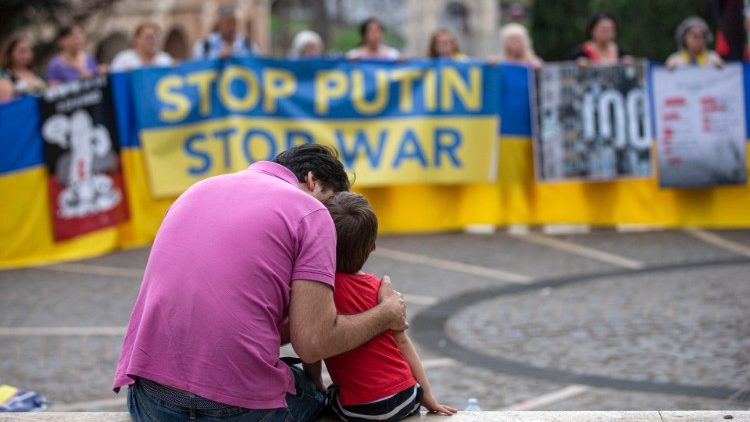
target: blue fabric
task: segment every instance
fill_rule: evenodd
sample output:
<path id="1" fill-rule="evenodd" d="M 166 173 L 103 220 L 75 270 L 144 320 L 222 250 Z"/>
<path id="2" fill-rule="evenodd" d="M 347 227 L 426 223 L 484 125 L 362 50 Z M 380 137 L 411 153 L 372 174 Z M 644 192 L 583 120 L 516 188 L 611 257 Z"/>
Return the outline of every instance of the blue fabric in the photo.
<path id="1" fill-rule="evenodd" d="M 118 72 L 112 74 L 110 81 L 113 99 L 115 106 L 114 108 L 116 116 L 117 126 L 120 144 L 121 148 L 136 148 L 140 146 L 138 135 L 136 128 L 135 113 L 135 106 L 131 87 L 132 79 L 130 72 Z"/>
<path id="2" fill-rule="evenodd" d="M 19 99 L 0 105 L 0 174 L 20 170 L 39 165 L 43 163 L 43 142 L 40 129 L 40 115 L 37 98 L 30 96 L 26 96 Z"/>
<path id="3" fill-rule="evenodd" d="M 48 402 L 45 396 L 33 391 L 29 391 L 18 389 L 14 395 L 4 402 L 0 402 L 0 413 L 5 412 L 22 412 L 39 411 L 48 407 Z"/>
<path id="4" fill-rule="evenodd" d="M 132 77 L 138 125 L 140 129 L 146 129 L 179 126 L 222 118 L 231 115 L 250 117 L 341 120 L 362 120 L 377 117 L 397 118 L 410 116 L 491 115 L 498 113 L 499 101 L 484 101 L 478 110 L 468 109 L 462 101 L 454 101 L 449 110 L 441 109 L 440 82 L 444 70 L 454 71 L 467 81 L 471 71 L 482 68 L 481 91 L 493 99 L 500 95 L 499 74 L 494 66 L 479 61 L 413 60 L 402 63 L 375 61 L 358 61 L 354 63 L 344 59 L 286 60 L 249 57 L 233 57 L 223 60 L 190 61 L 174 68 L 146 68 L 133 71 Z M 370 114 L 363 114 L 352 105 L 353 83 L 348 82 L 359 76 L 364 82 L 364 96 L 370 100 L 376 95 L 374 87 L 377 76 L 386 76 L 393 71 L 435 72 L 434 85 L 424 87 L 424 81 L 412 85 L 412 107 L 406 111 L 399 108 L 401 83 L 389 82 L 387 102 L 383 110 Z M 264 102 L 263 78 L 270 69 L 293 75 L 296 82 L 295 96 L 278 98 L 278 107 L 272 112 L 268 112 L 261 106 Z M 318 115 L 314 102 L 320 98 L 314 75 L 329 72 L 344 77 L 341 82 L 345 95 L 332 97 L 326 112 Z M 223 83 L 226 91 L 236 98 L 245 98 L 252 86 L 246 79 L 256 81 L 258 99 L 248 109 L 232 110 L 221 95 Z M 181 100 L 187 103 L 186 113 L 178 119 L 169 121 L 161 116 L 166 112 L 174 111 Z M 425 101 L 423 91 L 433 90 L 438 106 L 432 109 Z M 242 76 L 224 78 L 232 70 L 242 69 Z M 206 80 L 205 89 L 201 90 L 199 80 Z M 203 91 L 208 91 L 209 98 L 201 97 Z M 209 109 L 200 110 L 202 101 Z"/>
<path id="5" fill-rule="evenodd" d="M 501 135 L 508 135 L 524 137 L 530 137 L 532 133 L 531 111 L 530 104 L 530 84 L 532 83 L 533 71 L 526 66 L 516 65 L 500 65 L 498 68 L 501 76 L 500 89 L 500 114 L 501 118 L 500 131 Z"/>

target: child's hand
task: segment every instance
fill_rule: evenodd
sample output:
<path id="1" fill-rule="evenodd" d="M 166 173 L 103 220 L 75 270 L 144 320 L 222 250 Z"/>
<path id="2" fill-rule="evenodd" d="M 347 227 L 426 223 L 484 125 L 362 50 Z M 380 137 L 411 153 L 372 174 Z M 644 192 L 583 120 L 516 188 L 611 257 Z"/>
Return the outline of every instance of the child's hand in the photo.
<path id="1" fill-rule="evenodd" d="M 427 408 L 430 412 L 435 413 L 442 415 L 449 416 L 455 414 L 457 411 L 457 409 L 439 403 L 432 394 L 431 392 L 425 392 L 421 401 L 421 404 Z"/>

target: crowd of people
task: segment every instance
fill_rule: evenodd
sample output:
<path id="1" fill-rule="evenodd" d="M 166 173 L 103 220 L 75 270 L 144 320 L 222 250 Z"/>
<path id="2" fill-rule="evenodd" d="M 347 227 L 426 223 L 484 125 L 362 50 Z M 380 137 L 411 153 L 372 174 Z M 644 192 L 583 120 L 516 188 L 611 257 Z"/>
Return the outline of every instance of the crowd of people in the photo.
<path id="1" fill-rule="evenodd" d="M 155 22 L 142 22 L 136 29 L 133 35 L 131 48 L 117 54 L 111 64 L 98 63 L 93 56 L 85 51 L 86 37 L 80 25 L 74 24 L 60 28 L 55 39 L 58 52 L 48 63 L 44 79 L 33 71 L 34 57 L 32 41 L 29 37 L 17 37 L 10 40 L 3 50 L 0 65 L 0 101 L 5 101 L 20 95 L 37 93 L 47 87 L 111 71 L 125 71 L 147 66 L 171 66 L 177 62 L 170 55 L 159 49 L 161 28 Z M 631 63 L 635 58 L 617 42 L 618 23 L 615 17 L 607 13 L 599 13 L 591 18 L 585 32 L 586 40 L 572 50 L 569 57 L 581 66 L 614 64 L 620 62 Z M 692 16 L 684 20 L 675 30 L 676 51 L 666 59 L 666 66 L 671 69 L 692 65 L 722 67 L 723 58 L 710 48 L 713 38 L 708 24 L 700 17 Z M 261 49 L 251 39 L 238 34 L 235 12 L 232 7 L 222 7 L 212 32 L 194 44 L 193 59 L 225 58 L 230 56 L 261 55 Z M 492 63 L 510 63 L 540 69 L 544 61 L 535 54 L 531 38 L 525 26 L 515 22 L 507 24 L 500 29 L 500 53 L 487 58 Z M 373 17 L 366 20 L 359 27 L 360 42 L 343 55 L 350 60 L 370 59 L 403 61 L 407 58 L 397 49 L 386 44 L 384 40 L 386 29 L 381 20 Z M 462 50 L 458 38 L 450 29 L 440 28 L 433 32 L 426 50 L 426 57 L 464 60 L 469 58 Z M 322 56 L 326 50 L 323 39 L 315 31 L 303 30 L 294 37 L 288 55 L 290 59 Z M 750 29 L 750 8 L 744 12 L 746 27 Z M 724 36 L 720 32 L 717 47 L 725 48 Z"/>

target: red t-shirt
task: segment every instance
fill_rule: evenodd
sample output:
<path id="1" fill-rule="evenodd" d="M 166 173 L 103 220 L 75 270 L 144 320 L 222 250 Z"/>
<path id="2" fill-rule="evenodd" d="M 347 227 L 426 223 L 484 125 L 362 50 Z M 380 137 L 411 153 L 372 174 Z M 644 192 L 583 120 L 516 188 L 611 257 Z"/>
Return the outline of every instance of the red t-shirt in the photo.
<path id="1" fill-rule="evenodd" d="M 324 361 L 334 383 L 340 387 L 339 398 L 342 405 L 354 405 L 368 403 L 390 396 L 416 384 L 409 364 L 399 348 L 391 331 L 387 330 L 363 345 L 353 350 L 329 358 Z M 335 280 L 334 301 L 339 314 L 354 314 L 363 312 L 377 305 L 377 296 L 381 281 L 374 274 L 354 274 L 336 273 Z"/>

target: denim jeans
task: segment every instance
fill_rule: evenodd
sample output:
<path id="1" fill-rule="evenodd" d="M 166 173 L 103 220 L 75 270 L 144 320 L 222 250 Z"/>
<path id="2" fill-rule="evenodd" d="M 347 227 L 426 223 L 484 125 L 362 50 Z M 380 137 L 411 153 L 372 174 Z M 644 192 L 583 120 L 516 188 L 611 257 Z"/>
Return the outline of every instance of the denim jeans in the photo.
<path id="1" fill-rule="evenodd" d="M 287 408 L 269 409 L 249 409 L 223 404 L 190 394 L 171 390 L 145 380 L 138 380 L 128 388 L 128 409 L 133 420 L 137 422 L 209 421 L 236 422 L 306 422 L 315 420 L 324 409 L 325 394 L 318 391 L 299 367 L 290 366 L 295 379 L 296 395 L 286 394 Z"/>

